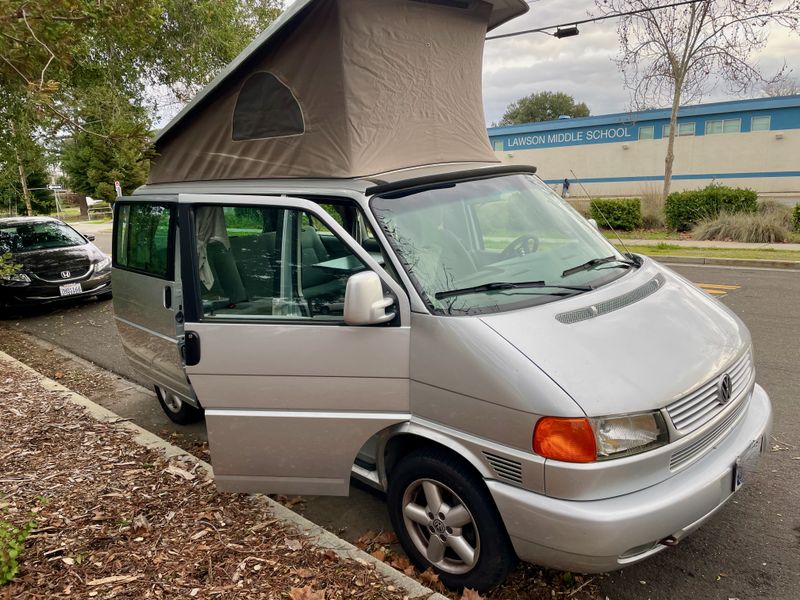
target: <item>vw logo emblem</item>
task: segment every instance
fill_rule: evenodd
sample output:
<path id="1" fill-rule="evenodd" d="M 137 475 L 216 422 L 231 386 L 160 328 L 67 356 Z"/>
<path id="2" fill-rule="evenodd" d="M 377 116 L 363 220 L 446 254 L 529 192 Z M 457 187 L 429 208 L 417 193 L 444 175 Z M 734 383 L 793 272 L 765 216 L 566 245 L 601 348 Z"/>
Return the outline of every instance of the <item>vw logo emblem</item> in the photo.
<path id="1" fill-rule="evenodd" d="M 732 381 L 730 375 L 726 373 L 720 379 L 717 386 L 718 398 L 719 405 L 727 404 L 730 400 L 732 395 Z"/>
<path id="2" fill-rule="evenodd" d="M 72 273 L 68 270 L 65 270 L 60 273 L 61 277 L 64 279 L 70 278 L 71 274 Z"/>

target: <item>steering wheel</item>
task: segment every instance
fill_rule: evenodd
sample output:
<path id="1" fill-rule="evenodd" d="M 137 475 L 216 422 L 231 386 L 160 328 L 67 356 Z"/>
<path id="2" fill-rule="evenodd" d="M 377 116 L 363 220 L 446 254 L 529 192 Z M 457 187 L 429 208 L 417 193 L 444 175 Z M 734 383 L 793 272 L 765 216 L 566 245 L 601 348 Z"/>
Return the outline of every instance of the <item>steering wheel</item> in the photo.
<path id="1" fill-rule="evenodd" d="M 510 242 L 502 251 L 500 255 L 501 259 L 508 259 L 520 256 L 524 256 L 536 252 L 539 247 L 539 238 L 533 235 L 525 234 Z"/>

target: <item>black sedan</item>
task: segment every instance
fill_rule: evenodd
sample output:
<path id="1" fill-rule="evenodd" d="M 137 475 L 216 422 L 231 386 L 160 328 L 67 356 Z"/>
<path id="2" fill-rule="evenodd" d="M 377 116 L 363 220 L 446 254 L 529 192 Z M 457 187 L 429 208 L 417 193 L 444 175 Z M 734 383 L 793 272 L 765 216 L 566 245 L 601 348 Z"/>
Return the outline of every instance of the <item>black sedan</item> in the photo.
<path id="1" fill-rule="evenodd" d="M 22 266 L 12 274 L 0 275 L 0 307 L 52 302 L 71 298 L 93 296 L 104 298 L 111 297 L 111 258 L 98 249 L 91 241 L 94 236 L 84 236 L 65 223 L 48 217 L 17 217 L 0 219 L 0 255 L 11 254 L 11 263 Z"/>

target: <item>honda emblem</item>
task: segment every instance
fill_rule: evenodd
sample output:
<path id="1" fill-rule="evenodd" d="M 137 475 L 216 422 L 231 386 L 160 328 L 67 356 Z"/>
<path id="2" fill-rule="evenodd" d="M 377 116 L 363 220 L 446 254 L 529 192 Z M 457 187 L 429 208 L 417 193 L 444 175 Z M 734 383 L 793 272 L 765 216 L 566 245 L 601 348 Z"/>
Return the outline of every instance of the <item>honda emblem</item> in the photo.
<path id="1" fill-rule="evenodd" d="M 68 270 L 64 270 L 66 271 L 62 271 L 60 274 L 63 279 L 67 279 L 71 277 L 71 272 Z"/>

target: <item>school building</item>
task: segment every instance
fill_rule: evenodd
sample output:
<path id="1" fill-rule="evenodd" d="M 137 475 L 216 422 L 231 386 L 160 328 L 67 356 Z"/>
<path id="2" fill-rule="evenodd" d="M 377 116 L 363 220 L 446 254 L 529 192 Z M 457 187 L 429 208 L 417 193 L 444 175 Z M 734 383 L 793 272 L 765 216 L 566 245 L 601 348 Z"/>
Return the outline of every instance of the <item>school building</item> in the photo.
<path id="1" fill-rule="evenodd" d="M 634 112 L 489 128 L 488 132 L 494 151 L 503 163 L 536 165 L 540 177 L 560 191 L 564 178 L 570 179 L 570 196 L 585 196 L 581 183 L 591 196 L 639 196 L 659 191 L 662 187 L 670 114 L 669 108 Z M 763 196 L 800 198 L 800 95 L 691 105 L 680 107 L 675 142 L 672 190 L 696 189 L 714 183 L 753 189 Z"/>

